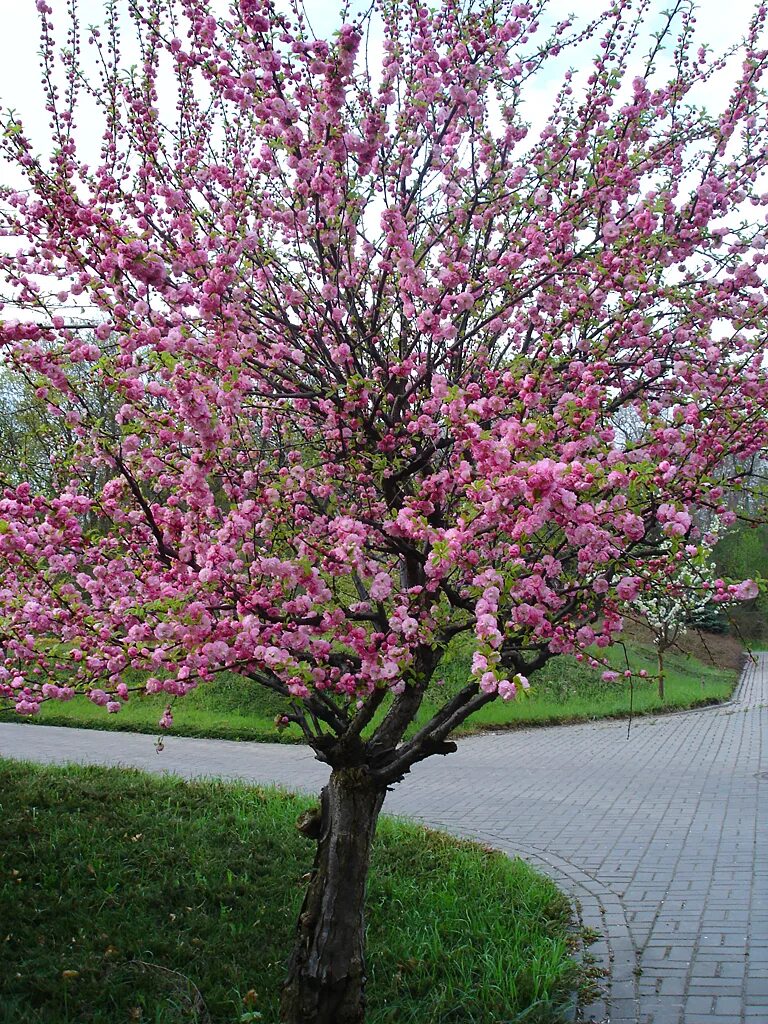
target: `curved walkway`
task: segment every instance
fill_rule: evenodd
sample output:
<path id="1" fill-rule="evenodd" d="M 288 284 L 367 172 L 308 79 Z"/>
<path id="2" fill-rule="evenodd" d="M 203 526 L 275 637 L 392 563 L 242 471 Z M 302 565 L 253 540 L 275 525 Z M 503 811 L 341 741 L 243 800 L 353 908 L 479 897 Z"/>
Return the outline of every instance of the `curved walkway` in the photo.
<path id="1" fill-rule="evenodd" d="M 702 711 L 635 720 L 628 738 L 626 721 L 491 734 L 463 740 L 456 754 L 420 764 L 387 799 L 386 810 L 482 839 L 510 853 L 519 853 L 550 874 L 578 898 L 584 923 L 604 936 L 590 949 L 609 973 L 603 1001 L 580 1011 L 582 1019 L 617 1024 L 768 1024 L 768 751 L 761 747 L 768 723 L 768 654 L 745 670 L 735 699 L 728 705 Z M 70 761 L 130 765 L 150 771 L 278 783 L 296 789 L 318 790 L 328 773 L 305 748 L 168 737 L 159 755 L 150 736 L 3 723 L 0 727 L 0 756 L 51 762 Z"/>

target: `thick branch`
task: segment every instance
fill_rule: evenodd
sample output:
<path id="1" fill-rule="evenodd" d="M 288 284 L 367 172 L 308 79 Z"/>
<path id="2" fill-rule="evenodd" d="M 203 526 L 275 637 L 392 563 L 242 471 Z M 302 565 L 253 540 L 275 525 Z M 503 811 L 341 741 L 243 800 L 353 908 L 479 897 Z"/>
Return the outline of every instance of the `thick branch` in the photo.
<path id="1" fill-rule="evenodd" d="M 363 706 L 357 713 L 353 719 L 347 731 L 347 735 L 354 736 L 359 736 L 365 727 L 370 723 L 379 707 L 382 703 L 388 691 L 384 688 L 380 688 L 376 690 L 364 701 Z"/>
<path id="2" fill-rule="evenodd" d="M 302 703 L 306 706 L 311 715 L 331 727 L 336 735 L 342 735 L 347 728 L 348 720 L 338 707 L 323 694 L 318 691 L 310 696 L 302 699 Z M 249 678 L 288 699 L 292 696 L 283 682 L 276 677 L 267 674 L 254 669 L 250 669 L 244 674 Z"/>
<path id="3" fill-rule="evenodd" d="M 394 750 L 408 726 L 416 715 L 421 705 L 426 687 L 426 682 L 417 684 L 407 685 L 402 693 L 397 696 L 383 721 L 378 727 L 367 746 L 373 757 L 374 763 Z"/>
<path id="4" fill-rule="evenodd" d="M 446 739 L 450 732 L 476 711 L 497 698 L 495 693 L 478 692 L 478 684 L 471 684 L 439 712 L 437 716 L 421 730 L 409 741 L 398 748 L 396 755 L 390 762 L 381 768 L 371 772 L 372 778 L 378 783 L 389 785 L 401 780 L 414 764 L 436 753 L 445 754 L 455 751 L 456 747 L 455 743 L 446 743 Z M 466 703 L 447 714 L 447 710 L 455 705 L 459 697 L 464 697 Z M 465 695 L 473 691 L 474 695 L 467 700 Z"/>

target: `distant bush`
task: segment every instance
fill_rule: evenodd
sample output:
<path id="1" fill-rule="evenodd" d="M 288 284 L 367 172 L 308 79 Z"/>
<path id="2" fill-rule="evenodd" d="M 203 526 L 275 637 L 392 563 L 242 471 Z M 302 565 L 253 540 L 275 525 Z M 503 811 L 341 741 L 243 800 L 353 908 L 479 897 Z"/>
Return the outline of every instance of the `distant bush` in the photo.
<path id="1" fill-rule="evenodd" d="M 724 536 L 714 548 L 713 557 L 721 574 L 738 580 L 759 577 L 768 577 L 768 524 L 753 528 L 741 525 Z M 749 640 L 768 640 L 768 595 L 762 593 L 755 600 L 736 605 L 729 609 L 728 616 L 733 623 L 736 631 Z"/>
<path id="2" fill-rule="evenodd" d="M 729 632 L 730 624 L 728 616 L 721 606 L 710 603 L 694 611 L 686 621 L 690 628 L 701 630 L 711 633 L 722 634 Z"/>
<path id="3" fill-rule="evenodd" d="M 768 525 L 752 527 L 742 525 L 728 532 L 715 546 L 713 556 L 718 567 L 723 574 L 740 579 L 750 578 L 756 575 L 768 577 Z"/>

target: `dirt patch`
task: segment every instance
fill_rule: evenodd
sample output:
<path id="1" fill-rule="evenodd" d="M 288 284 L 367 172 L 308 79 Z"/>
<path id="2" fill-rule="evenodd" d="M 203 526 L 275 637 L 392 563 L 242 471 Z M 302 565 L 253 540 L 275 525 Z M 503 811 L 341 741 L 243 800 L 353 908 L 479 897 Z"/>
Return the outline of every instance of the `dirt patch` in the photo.
<path id="1" fill-rule="evenodd" d="M 704 663 L 724 669 L 740 670 L 743 665 L 745 657 L 744 645 L 738 637 L 725 633 L 714 633 L 690 629 L 678 640 L 673 649 L 680 653 L 691 655 Z M 624 632 L 627 637 L 643 643 L 653 643 L 653 634 L 647 626 L 637 621 L 627 622 Z"/>

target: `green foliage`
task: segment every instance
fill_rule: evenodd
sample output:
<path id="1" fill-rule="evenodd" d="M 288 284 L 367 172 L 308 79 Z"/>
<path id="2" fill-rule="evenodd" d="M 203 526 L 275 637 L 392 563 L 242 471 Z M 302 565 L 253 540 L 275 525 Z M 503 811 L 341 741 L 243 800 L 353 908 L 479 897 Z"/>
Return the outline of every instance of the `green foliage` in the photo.
<path id="1" fill-rule="evenodd" d="M 709 603 L 694 610 L 686 621 L 693 628 L 716 634 L 723 634 L 729 632 L 730 626 L 728 615 L 721 605 Z"/>
<path id="2" fill-rule="evenodd" d="M 182 735 L 268 742 L 300 742 L 301 737 L 290 730 L 278 732 L 274 725 L 275 716 L 286 711 L 286 701 L 257 683 L 231 673 L 222 673 L 213 681 L 203 684 L 183 698 L 173 701 L 174 734 Z M 43 705 L 40 716 L 33 721 L 38 723 L 156 734 L 160 731 L 158 722 L 169 699 L 166 694 L 150 695 L 133 694 L 118 715 L 106 715 L 104 708 L 98 707 L 81 697 L 67 703 L 50 701 Z M 130 686 L 140 681 L 135 677 Z"/>
<path id="3" fill-rule="evenodd" d="M 768 525 L 753 527 L 742 525 L 728 532 L 717 544 L 713 553 L 718 568 L 722 575 L 737 580 L 763 578 L 768 578 Z M 768 595 L 764 591 L 753 601 L 737 604 L 728 613 L 736 631 L 748 640 L 768 640 Z"/>
<path id="4" fill-rule="evenodd" d="M 531 691 L 528 698 L 507 704 L 497 701 L 483 708 L 468 723 L 470 729 L 491 729 L 576 722 L 627 716 L 631 707 L 634 714 L 645 714 L 704 705 L 728 699 L 737 680 L 737 672 L 705 664 L 693 657 L 674 651 L 667 652 L 665 667 L 665 701 L 659 699 L 654 676 L 657 670 L 656 651 L 653 644 L 634 641 L 607 650 L 607 657 L 613 669 L 621 673 L 628 667 L 634 673 L 631 681 L 622 677 L 614 682 L 603 682 L 601 673 L 568 656 L 553 659 L 531 679 Z M 644 679 L 638 676 L 643 670 L 649 675 Z"/>
<path id="5" fill-rule="evenodd" d="M 723 536 L 714 549 L 713 553 L 717 566 L 723 574 L 738 580 L 757 576 L 768 577 L 768 524 L 757 527 L 740 526 Z"/>
<path id="6" fill-rule="evenodd" d="M 277 993 L 313 848 L 293 827 L 297 816 L 311 802 L 273 790 L 209 782 L 192 784 L 125 770 L 41 767 L 0 761 L 0 914 L 4 937 L 0 992 L 0 1023 L 9 1024 L 84 1024 L 276 1021 Z M 500 1021 L 553 1024 L 577 977 L 567 950 L 571 907 L 554 886 L 520 861 L 410 825 L 383 818 L 376 838 L 369 891 L 370 1024 L 493 1024 Z"/>
<path id="7" fill-rule="evenodd" d="M 35 380 L 14 370 L 9 365 L 0 365 L 0 480 L 14 486 L 23 482 L 29 483 L 33 490 L 50 496 L 57 495 L 70 477 L 68 467 L 77 436 L 64 415 L 54 410 L 44 398 L 37 397 L 37 385 L 49 385 L 48 379 Z M 114 414 L 122 401 L 110 392 L 103 382 L 97 386 L 83 373 L 78 381 L 78 400 L 88 411 L 93 425 L 114 435 L 119 433 Z M 111 473 L 104 466 L 92 467 L 84 474 L 78 474 L 82 492 L 91 495 L 98 494 Z M 95 516 L 88 516 L 85 521 L 88 529 L 104 528 Z M 84 332 L 83 340 L 95 341 L 91 332 Z"/>
<path id="8" fill-rule="evenodd" d="M 35 396 L 34 389 L 29 382 L 3 368 L 0 372 L 0 479 L 14 485 L 26 481 L 44 493 L 52 491 L 54 484 L 51 460 L 62 458 L 73 441 L 73 435 L 69 429 L 46 410 L 45 402 Z"/>
<path id="9" fill-rule="evenodd" d="M 630 712 L 630 682 L 622 678 L 615 682 L 603 682 L 602 673 L 571 656 L 557 656 L 531 677 L 531 691 L 508 704 L 498 700 L 483 708 L 470 719 L 463 731 L 486 727 L 545 724 L 619 716 Z M 628 640 L 604 652 L 593 652 L 607 658 L 613 670 L 621 672 L 628 668 L 634 673 L 632 699 L 633 711 L 640 713 L 671 708 L 684 708 L 726 699 L 730 694 L 737 678 L 735 672 L 704 664 L 696 658 L 674 651 L 668 653 L 667 678 L 667 696 L 664 702 L 658 700 L 651 677 L 656 673 L 656 652 L 652 643 Z M 431 691 L 432 711 L 438 697 L 445 699 L 459 690 L 468 681 L 471 645 L 467 638 L 460 638 L 460 642 L 452 644 L 442 661 L 438 672 L 445 680 L 444 692 Z M 639 679 L 640 670 L 648 673 L 648 680 Z"/>

